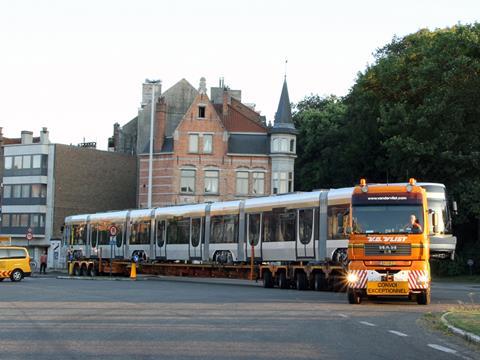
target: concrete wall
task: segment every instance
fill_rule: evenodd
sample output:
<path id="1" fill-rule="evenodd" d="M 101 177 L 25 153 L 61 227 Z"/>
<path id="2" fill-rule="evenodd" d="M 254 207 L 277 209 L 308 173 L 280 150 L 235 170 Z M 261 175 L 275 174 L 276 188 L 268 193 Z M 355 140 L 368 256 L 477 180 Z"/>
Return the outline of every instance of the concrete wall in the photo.
<path id="1" fill-rule="evenodd" d="M 90 213 L 131 208 L 135 208 L 136 202 L 136 192 L 137 166 L 136 157 L 124 154 L 57 144 L 55 148 L 55 165 L 54 176 L 55 180 L 54 205 L 54 213 L 52 238 L 61 238 L 60 229 L 66 216 L 83 213 Z"/>

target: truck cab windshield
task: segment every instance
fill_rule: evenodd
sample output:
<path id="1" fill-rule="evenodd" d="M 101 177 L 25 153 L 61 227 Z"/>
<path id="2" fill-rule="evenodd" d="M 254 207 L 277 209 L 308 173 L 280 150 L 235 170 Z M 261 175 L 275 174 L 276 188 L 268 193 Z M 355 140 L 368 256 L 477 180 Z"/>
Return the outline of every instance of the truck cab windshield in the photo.
<path id="1" fill-rule="evenodd" d="M 422 233 L 424 228 L 423 219 L 422 206 L 418 205 L 358 205 L 352 207 L 353 223 L 353 232 L 361 234 L 389 234 Z"/>

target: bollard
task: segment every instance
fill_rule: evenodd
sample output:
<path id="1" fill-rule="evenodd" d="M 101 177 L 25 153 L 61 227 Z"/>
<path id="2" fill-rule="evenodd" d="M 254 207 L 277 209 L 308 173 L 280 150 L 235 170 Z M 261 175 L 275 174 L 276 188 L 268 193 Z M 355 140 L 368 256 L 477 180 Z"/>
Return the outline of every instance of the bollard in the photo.
<path id="1" fill-rule="evenodd" d="M 134 262 L 132 262 L 130 275 L 130 279 L 136 279 L 137 276 L 136 271 L 136 263 Z"/>
<path id="2" fill-rule="evenodd" d="M 70 276 L 73 275 L 73 264 L 74 266 L 73 262 L 70 261 L 68 264 L 68 273 Z"/>

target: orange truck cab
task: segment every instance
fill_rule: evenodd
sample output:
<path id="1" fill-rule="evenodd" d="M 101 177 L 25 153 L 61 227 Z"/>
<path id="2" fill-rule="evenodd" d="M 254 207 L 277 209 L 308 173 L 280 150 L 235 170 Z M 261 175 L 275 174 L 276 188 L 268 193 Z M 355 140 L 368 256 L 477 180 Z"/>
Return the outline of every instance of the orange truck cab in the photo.
<path id="1" fill-rule="evenodd" d="M 426 193 L 424 189 L 416 185 L 416 181 L 412 179 L 405 185 L 389 185 L 383 184 L 367 185 L 366 181 L 362 178 L 360 185 L 355 187 L 352 197 L 351 225 L 348 248 L 349 263 L 347 277 L 348 288 L 347 292 L 349 303 L 354 304 L 360 303 L 363 297 L 392 296 L 404 296 L 410 299 L 416 298 L 418 304 L 430 304 L 430 283 L 428 222 L 429 212 Z"/>

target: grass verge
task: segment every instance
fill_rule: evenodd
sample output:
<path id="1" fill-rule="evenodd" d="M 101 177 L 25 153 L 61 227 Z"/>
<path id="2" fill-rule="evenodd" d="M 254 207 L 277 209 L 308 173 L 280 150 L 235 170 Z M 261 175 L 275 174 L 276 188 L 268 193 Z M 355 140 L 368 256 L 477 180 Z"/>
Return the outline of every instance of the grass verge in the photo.
<path id="1" fill-rule="evenodd" d="M 452 325 L 456 327 L 479 336 L 480 336 L 480 305 L 461 305 L 450 309 L 450 313 L 445 317 L 448 322 Z"/>

